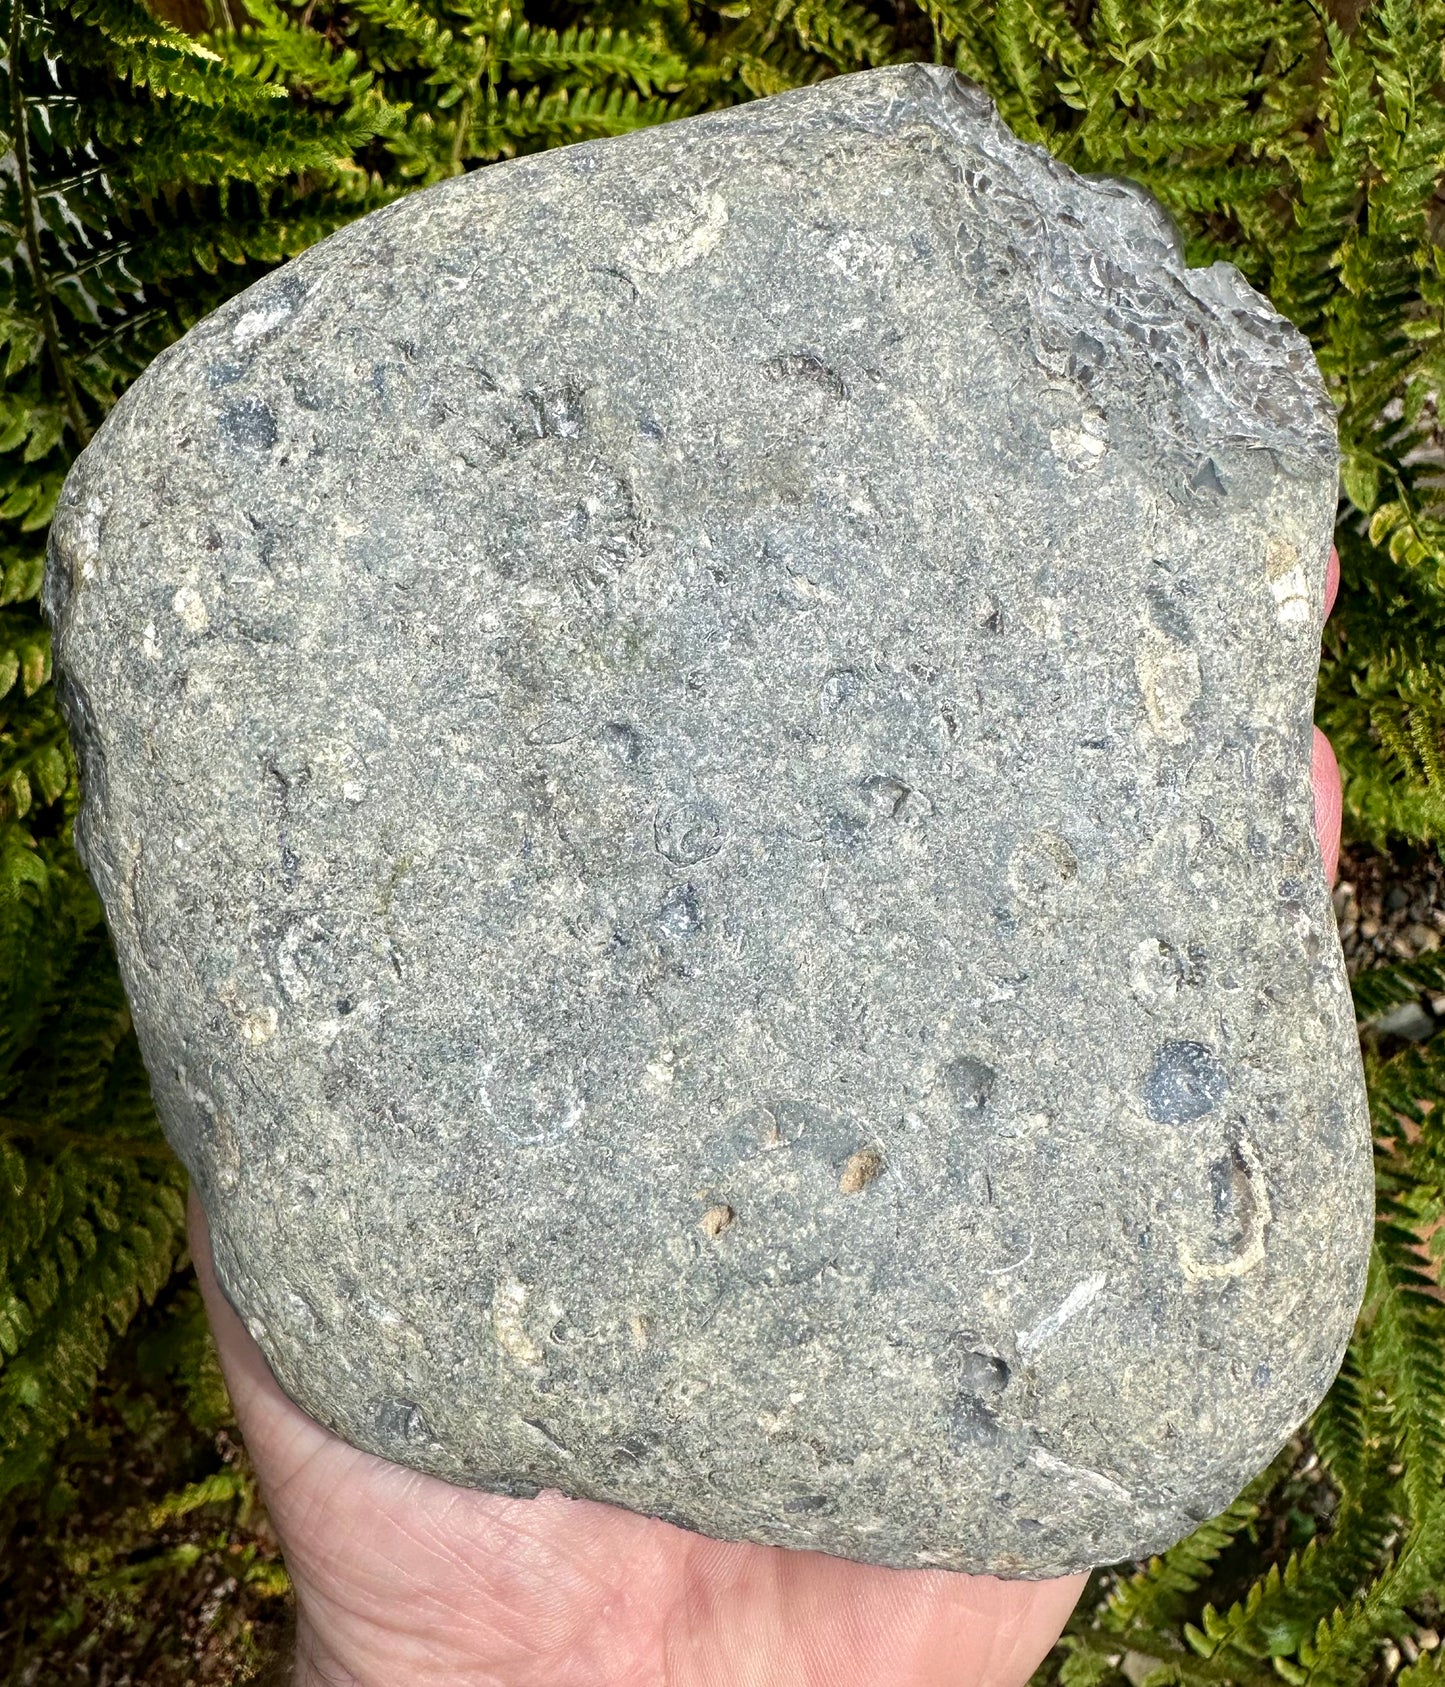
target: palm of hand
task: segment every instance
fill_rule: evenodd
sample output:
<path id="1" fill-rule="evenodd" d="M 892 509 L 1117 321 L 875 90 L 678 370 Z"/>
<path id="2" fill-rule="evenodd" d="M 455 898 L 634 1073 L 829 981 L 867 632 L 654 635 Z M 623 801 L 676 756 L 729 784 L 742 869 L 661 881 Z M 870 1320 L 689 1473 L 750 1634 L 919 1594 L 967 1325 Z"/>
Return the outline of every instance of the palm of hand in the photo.
<path id="1" fill-rule="evenodd" d="M 455 1487 L 351 1448 L 289 1401 L 215 1281 L 204 1212 L 193 1190 L 190 1205 L 191 1248 L 235 1410 L 296 1588 L 299 1615 L 297 1687 L 1022 1687 L 1058 1634 L 1084 1585 L 1084 1576 L 1028 1584 L 924 1570 L 890 1571 L 805 1552 L 713 1540 L 605 1505 L 546 1493 L 533 1500 L 510 1499 Z M 1329 878 L 1338 856 L 1341 794 L 1333 753 L 1317 731 L 1313 765 L 1317 830 Z M 1326 603 L 1333 605 L 1339 561 L 1332 553 Z"/>

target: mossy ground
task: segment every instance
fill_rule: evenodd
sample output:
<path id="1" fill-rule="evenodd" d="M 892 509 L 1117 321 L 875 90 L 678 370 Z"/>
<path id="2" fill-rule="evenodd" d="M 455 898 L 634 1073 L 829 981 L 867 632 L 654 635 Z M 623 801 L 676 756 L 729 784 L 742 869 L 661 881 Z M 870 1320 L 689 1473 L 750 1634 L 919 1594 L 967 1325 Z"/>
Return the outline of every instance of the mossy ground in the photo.
<path id="1" fill-rule="evenodd" d="M 189 1264 L 120 1342 L 88 1412 L 62 1444 L 51 1480 L 16 1503 L 0 1555 L 0 1659 L 9 1660 L 4 1687 L 215 1687 L 251 1681 L 285 1646 L 291 1620 L 290 1588 L 211 1354 L 199 1367 L 200 1386 L 184 1385 L 198 1343 L 209 1342 Z"/>

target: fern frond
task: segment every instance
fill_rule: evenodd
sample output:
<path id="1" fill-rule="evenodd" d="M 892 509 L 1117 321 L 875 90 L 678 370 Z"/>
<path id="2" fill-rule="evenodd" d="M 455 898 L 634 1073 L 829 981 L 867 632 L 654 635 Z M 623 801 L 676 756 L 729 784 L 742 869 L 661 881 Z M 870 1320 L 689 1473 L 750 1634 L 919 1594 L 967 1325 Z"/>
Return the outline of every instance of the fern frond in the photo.
<path id="1" fill-rule="evenodd" d="M 689 63 L 674 52 L 618 30 L 574 27 L 563 31 L 534 27 L 523 18 L 489 40 L 487 62 L 516 80 L 533 81 L 555 77 L 569 77 L 571 85 L 585 86 L 588 79 L 624 78 L 632 83 L 642 95 L 679 90 L 687 78 Z"/>
<path id="2" fill-rule="evenodd" d="M 1439 1508 L 1445 1496 L 1445 1309 L 1426 1264 L 1419 1235 L 1397 1199 L 1384 1198 L 1376 1235 L 1374 1263 L 1388 1292 L 1381 1295 L 1369 1336 L 1380 1352 L 1380 1367 L 1391 1375 L 1391 1410 L 1403 1465 L 1401 1485 L 1413 1518 L 1420 1520 Z"/>
<path id="3" fill-rule="evenodd" d="M 803 51 L 818 54 L 840 69 L 851 69 L 887 63 L 896 52 L 894 31 L 867 7 L 856 0 L 800 0 L 789 14 L 789 27 Z"/>
<path id="4" fill-rule="evenodd" d="M 1216 1561 L 1257 1518 L 1292 1458 L 1292 1450 L 1287 1448 L 1261 1473 L 1225 1511 L 1123 1581 L 1114 1589 L 1098 1621 L 1104 1631 L 1125 1638 L 1136 1637 L 1140 1629 L 1158 1631 L 1172 1628 L 1183 1618 L 1193 1594 L 1206 1582 Z"/>
<path id="5" fill-rule="evenodd" d="M 271 88 L 283 98 L 288 89 L 301 90 L 320 101 L 353 105 L 372 93 L 377 72 L 364 64 L 356 49 L 338 47 L 324 36 L 294 22 L 274 0 L 244 0 L 250 25 L 213 38 L 229 65 L 239 76 Z"/>
<path id="6" fill-rule="evenodd" d="M 285 92 L 236 75 L 220 56 L 191 37 L 154 17 L 136 0 L 67 0 L 65 9 L 74 21 L 87 27 L 67 36 L 67 62 L 76 66 L 91 66 L 124 79 L 133 89 L 145 89 L 159 98 L 179 98 L 211 110 L 262 110 L 273 107 Z"/>
<path id="7" fill-rule="evenodd" d="M 1310 1437 L 1323 1465 L 1337 1488 L 1346 1494 L 1358 1491 L 1366 1481 L 1367 1471 L 1378 1449 L 1372 1439 L 1372 1414 L 1367 1403 L 1356 1350 L 1353 1344 L 1332 1386 L 1310 1420 Z"/>
<path id="8" fill-rule="evenodd" d="M 934 28 L 937 58 L 952 65 L 961 74 L 991 90 L 999 85 L 1002 73 L 993 43 L 990 25 L 991 0 L 919 0 L 920 7 Z"/>
<path id="9" fill-rule="evenodd" d="M 563 89 L 544 94 L 534 88 L 524 95 L 511 88 L 501 99 L 488 92 L 473 121 L 473 138 L 467 150 L 467 157 L 505 158 L 540 144 L 557 145 L 624 133 L 663 121 L 668 113 L 667 103 L 660 98 L 644 99 L 634 90 L 578 91 Z"/>
<path id="10" fill-rule="evenodd" d="M 114 1174 L 87 1174 L 71 1163 L 66 1176 L 90 1221 L 93 1250 L 78 1246 L 72 1254 L 45 1255 L 25 1288 L 30 1327 L 0 1377 L 0 1499 L 35 1477 L 93 1389 L 114 1337 L 126 1328 L 140 1305 L 152 1300 L 173 1270 L 181 1245 L 184 1175 L 170 1162 L 157 1168 L 122 1167 Z"/>
<path id="11" fill-rule="evenodd" d="M 1392 1008 L 1416 1000 L 1421 993 L 1445 991 L 1445 948 L 1424 953 L 1415 959 L 1370 969 L 1356 975 L 1351 983 L 1357 1018 L 1363 1022 L 1378 1018 Z"/>

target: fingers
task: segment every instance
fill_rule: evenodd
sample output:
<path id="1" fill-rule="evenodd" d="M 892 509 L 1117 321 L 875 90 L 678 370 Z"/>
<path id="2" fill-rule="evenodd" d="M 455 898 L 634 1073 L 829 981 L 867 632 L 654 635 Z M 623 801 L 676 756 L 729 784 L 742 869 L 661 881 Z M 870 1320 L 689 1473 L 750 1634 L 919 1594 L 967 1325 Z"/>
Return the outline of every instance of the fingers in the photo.
<path id="1" fill-rule="evenodd" d="M 1316 830 L 1327 882 L 1333 884 L 1337 873 L 1342 821 L 1342 784 L 1336 758 L 1328 737 L 1316 726 L 1313 730 L 1313 740 L 1311 774 L 1314 794 Z"/>
<path id="2" fill-rule="evenodd" d="M 1325 617 L 1328 618 L 1333 609 L 1338 592 L 1340 580 L 1340 561 L 1337 547 L 1332 545 L 1327 568 L 1325 599 Z"/>

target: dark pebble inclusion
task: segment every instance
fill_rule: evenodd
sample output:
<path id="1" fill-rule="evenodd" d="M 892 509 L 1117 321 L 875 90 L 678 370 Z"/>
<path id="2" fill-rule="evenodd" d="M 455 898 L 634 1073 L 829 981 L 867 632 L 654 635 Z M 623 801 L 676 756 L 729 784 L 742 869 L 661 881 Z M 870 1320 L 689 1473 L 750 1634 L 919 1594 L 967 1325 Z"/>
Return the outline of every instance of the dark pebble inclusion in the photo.
<path id="1" fill-rule="evenodd" d="M 207 1204 L 219 1278 L 291 1396 L 353 1443 L 451 1480 L 516 1494 L 552 1486 L 731 1536 L 889 1563 L 1040 1576 L 1161 1549 L 1228 1502 L 1319 1400 L 1336 1371 L 1361 1293 L 1371 1217 L 1370 1142 L 1348 990 L 1313 828 L 1308 757 L 1323 578 L 1336 498 L 1335 417 L 1305 340 L 1225 264 L 1189 271 L 1162 210 L 1130 183 L 1078 176 L 1008 134 L 983 93 L 939 68 L 884 68 L 653 130 L 502 164 L 415 194 L 344 229 L 233 300 L 155 360 L 74 467 L 57 510 L 44 601 L 85 790 L 76 843 L 104 901 L 161 1118 Z"/>

